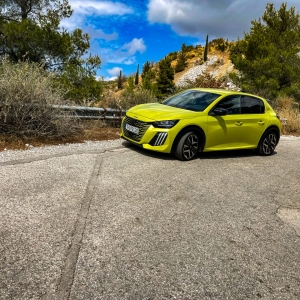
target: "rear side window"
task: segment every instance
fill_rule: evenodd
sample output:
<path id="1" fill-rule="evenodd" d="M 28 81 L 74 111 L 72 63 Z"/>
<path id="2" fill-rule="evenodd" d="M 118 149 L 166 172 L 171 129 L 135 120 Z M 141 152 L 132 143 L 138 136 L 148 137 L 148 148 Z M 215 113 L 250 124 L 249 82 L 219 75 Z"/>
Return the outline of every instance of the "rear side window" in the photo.
<path id="1" fill-rule="evenodd" d="M 263 101 L 257 98 L 252 97 L 248 96 L 243 96 L 242 99 L 242 113 L 245 114 L 260 114 L 265 112 L 265 107 Z"/>

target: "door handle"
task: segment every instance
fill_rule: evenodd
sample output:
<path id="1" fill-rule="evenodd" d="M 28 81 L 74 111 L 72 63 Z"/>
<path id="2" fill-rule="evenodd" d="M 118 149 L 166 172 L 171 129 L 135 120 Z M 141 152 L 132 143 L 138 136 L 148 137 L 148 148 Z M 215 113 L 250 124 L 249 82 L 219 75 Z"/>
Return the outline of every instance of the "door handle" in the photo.
<path id="1" fill-rule="evenodd" d="M 264 125 L 266 123 L 263 121 L 259 121 L 258 124 L 260 125 Z"/>
<path id="2" fill-rule="evenodd" d="M 238 126 L 244 125 L 242 124 L 244 123 L 239 121 L 234 124 Z"/>

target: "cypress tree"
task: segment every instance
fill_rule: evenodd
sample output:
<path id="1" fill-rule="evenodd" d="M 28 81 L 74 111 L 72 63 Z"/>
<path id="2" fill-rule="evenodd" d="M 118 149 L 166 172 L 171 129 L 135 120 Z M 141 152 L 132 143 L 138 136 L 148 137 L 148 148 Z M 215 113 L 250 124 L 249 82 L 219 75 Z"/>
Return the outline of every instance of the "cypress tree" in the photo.
<path id="1" fill-rule="evenodd" d="M 207 61 L 208 57 L 207 58 L 208 52 L 208 34 L 206 37 L 206 42 L 204 52 L 204 57 L 203 58 L 205 63 Z"/>
<path id="2" fill-rule="evenodd" d="M 134 81 L 135 85 L 138 85 L 139 81 L 139 63 L 138 65 L 135 77 L 135 83 Z"/>
<path id="3" fill-rule="evenodd" d="M 122 70 L 120 70 L 120 71 L 117 82 L 118 89 L 122 89 L 123 84 L 122 79 Z"/>

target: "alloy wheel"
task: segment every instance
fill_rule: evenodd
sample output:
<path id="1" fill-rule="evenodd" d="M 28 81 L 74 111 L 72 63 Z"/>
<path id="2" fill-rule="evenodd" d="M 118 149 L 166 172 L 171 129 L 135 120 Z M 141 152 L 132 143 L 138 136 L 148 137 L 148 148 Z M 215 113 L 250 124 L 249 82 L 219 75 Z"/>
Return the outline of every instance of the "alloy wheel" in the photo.
<path id="1" fill-rule="evenodd" d="M 263 141 L 262 148 L 262 150 L 265 155 L 269 155 L 273 153 L 277 144 L 277 135 L 272 132 L 268 134 L 267 134 Z"/>
<path id="2" fill-rule="evenodd" d="M 183 145 L 183 150 L 182 148 L 184 158 L 187 160 L 189 160 L 193 158 L 196 154 L 198 150 L 198 139 L 197 135 L 196 135 L 192 133 L 186 139 Z"/>

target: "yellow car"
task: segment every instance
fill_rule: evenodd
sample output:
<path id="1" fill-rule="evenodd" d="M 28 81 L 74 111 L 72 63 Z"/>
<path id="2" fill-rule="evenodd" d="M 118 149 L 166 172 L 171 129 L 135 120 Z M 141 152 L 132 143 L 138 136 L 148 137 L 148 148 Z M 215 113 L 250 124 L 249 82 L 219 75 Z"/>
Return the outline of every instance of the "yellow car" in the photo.
<path id="1" fill-rule="evenodd" d="M 256 149 L 259 154 L 267 156 L 273 154 L 280 138 L 281 126 L 279 118 L 267 101 L 263 98 L 245 93 L 218 89 L 197 88 L 187 90 L 169 98 L 162 103 L 154 103 L 137 105 L 127 111 L 121 126 L 121 137 L 134 144 L 150 150 L 166 153 L 174 153 L 179 160 L 191 160 L 200 152 L 243 149 Z"/>

